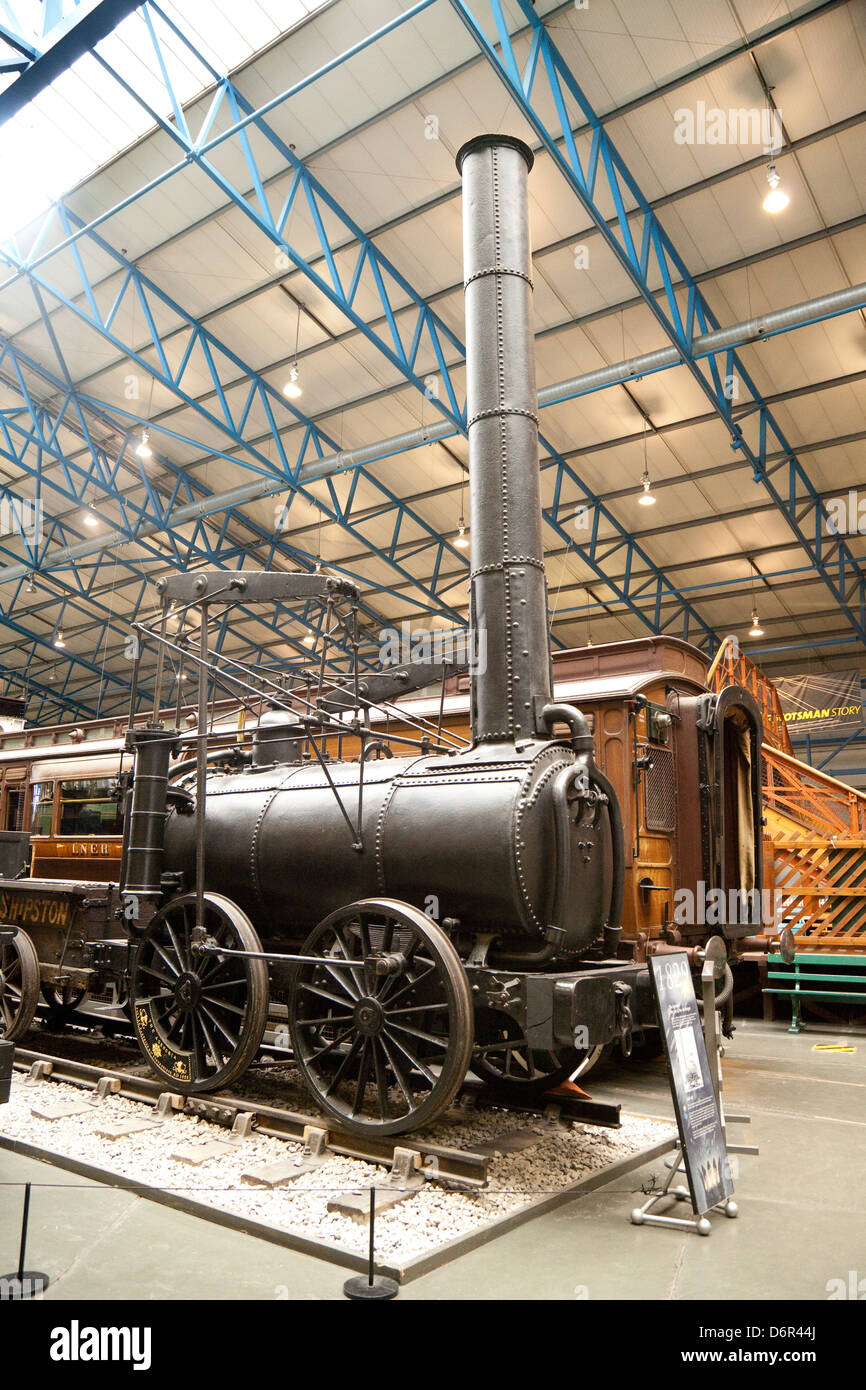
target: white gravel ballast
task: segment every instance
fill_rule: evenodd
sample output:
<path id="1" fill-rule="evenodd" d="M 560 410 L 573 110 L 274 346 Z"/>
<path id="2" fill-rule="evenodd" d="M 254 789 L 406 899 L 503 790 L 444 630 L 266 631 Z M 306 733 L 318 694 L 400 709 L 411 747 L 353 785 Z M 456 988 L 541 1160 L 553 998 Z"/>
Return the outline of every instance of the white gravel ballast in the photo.
<path id="1" fill-rule="evenodd" d="M 61 1081 L 30 1083 L 15 1075 L 10 1102 L 0 1108 L 0 1134 L 124 1178 L 181 1195 L 241 1217 L 357 1256 L 367 1253 L 367 1214 L 355 1216 L 328 1209 L 339 1193 L 362 1193 L 386 1180 L 387 1169 L 357 1159 L 333 1154 L 319 1167 L 282 1186 L 267 1189 L 242 1180 L 244 1173 L 302 1154 L 302 1145 L 253 1132 L 236 1140 L 224 1128 L 179 1110 L 159 1120 L 149 1106 L 115 1095 L 96 1101 L 91 1092 Z M 449 1112 L 419 1136 L 432 1143 L 470 1150 L 519 1131 L 532 1136 L 532 1145 L 515 1151 L 490 1154 L 487 1188 L 461 1191 L 428 1179 L 418 1190 L 376 1216 L 376 1260 L 400 1266 L 537 1202 L 545 1195 L 563 1193 L 581 1180 L 677 1137 L 673 1120 L 623 1114 L 621 1129 L 546 1124 L 540 1116 L 481 1108 Z M 129 1121 L 140 1122 L 123 1138 L 96 1133 Z M 219 1155 L 198 1161 L 197 1147 L 220 1141 Z M 45 1119 L 33 1110 L 54 1113 L 67 1105 L 76 1112 Z"/>

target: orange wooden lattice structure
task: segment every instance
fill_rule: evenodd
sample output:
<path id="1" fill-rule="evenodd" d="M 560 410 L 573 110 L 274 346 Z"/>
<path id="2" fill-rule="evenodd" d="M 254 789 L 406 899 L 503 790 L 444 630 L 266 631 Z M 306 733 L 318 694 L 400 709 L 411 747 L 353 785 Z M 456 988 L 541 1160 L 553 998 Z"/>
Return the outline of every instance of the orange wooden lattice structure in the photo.
<path id="1" fill-rule="evenodd" d="M 771 866 L 774 890 L 781 893 L 781 910 L 772 932 L 787 924 L 795 931 L 798 949 L 866 955 L 866 795 L 795 758 L 775 685 L 729 641 L 724 642 L 709 671 L 708 684 L 717 691 L 733 680 L 748 689 L 760 706 L 764 722 L 764 742 L 762 746 L 765 825 L 765 866 Z"/>
<path id="2" fill-rule="evenodd" d="M 707 680 L 710 690 L 719 691 L 725 686 L 734 683 L 743 687 L 752 695 L 760 708 L 763 724 L 764 741 L 793 757 L 793 749 L 776 687 L 750 659 L 740 651 L 738 644 L 728 638 L 721 645 L 709 669 Z"/>

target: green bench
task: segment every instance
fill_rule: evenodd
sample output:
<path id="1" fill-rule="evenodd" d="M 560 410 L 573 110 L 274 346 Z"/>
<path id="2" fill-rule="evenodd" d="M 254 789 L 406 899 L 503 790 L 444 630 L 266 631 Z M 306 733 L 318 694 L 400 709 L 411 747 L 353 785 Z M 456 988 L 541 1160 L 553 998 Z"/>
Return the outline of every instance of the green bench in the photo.
<path id="1" fill-rule="evenodd" d="M 779 953 L 769 953 L 767 979 L 774 983 L 763 989 L 764 994 L 790 996 L 792 1011 L 792 1021 L 788 1032 L 797 1033 L 802 1032 L 801 1001 L 805 998 L 842 1002 L 866 1003 L 866 955 L 842 955 L 818 953 L 798 953 L 792 964 L 786 964 Z"/>

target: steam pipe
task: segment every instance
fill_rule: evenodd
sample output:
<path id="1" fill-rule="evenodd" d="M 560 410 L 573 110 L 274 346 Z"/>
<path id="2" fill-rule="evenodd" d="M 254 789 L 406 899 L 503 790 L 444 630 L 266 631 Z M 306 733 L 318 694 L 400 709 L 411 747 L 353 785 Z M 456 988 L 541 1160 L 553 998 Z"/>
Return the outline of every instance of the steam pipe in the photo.
<path id="1" fill-rule="evenodd" d="M 543 708 L 541 718 L 547 730 L 552 734 L 555 722 L 559 721 L 567 724 L 571 731 L 571 742 L 575 753 L 594 752 L 594 741 L 586 718 L 579 709 L 568 704 L 553 702 Z"/>
<path id="2" fill-rule="evenodd" d="M 605 930 L 611 946 L 618 944 L 621 927 L 624 900 L 625 868 L 624 848 L 625 840 L 621 810 L 615 790 L 606 775 L 593 763 L 590 772 L 591 778 L 607 796 L 613 855 L 613 864 L 611 898 Z M 615 932 L 616 942 L 610 940 Z"/>

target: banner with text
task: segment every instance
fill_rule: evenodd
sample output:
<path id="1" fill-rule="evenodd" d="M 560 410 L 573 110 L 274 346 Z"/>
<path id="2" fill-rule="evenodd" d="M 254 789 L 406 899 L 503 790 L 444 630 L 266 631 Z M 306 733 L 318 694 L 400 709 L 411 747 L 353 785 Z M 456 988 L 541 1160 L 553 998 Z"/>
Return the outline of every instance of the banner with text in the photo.
<path id="1" fill-rule="evenodd" d="M 861 684 L 860 673 L 854 669 L 779 678 L 775 682 L 789 733 L 794 737 L 799 732 L 814 730 L 846 730 L 850 733 L 863 722 Z"/>

